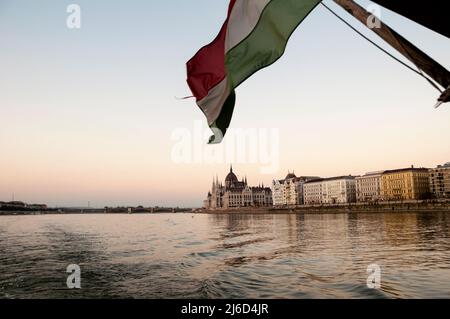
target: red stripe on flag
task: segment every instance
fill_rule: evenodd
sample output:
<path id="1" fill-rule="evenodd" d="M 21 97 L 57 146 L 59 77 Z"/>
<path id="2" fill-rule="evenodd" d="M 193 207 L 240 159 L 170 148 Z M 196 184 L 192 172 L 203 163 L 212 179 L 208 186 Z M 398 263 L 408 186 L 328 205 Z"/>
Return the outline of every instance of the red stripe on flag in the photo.
<path id="1" fill-rule="evenodd" d="M 187 81 L 190 88 L 198 102 L 208 95 L 209 91 L 218 84 L 226 77 L 225 58 L 225 42 L 228 24 L 228 20 L 236 0 L 231 0 L 229 6 L 227 18 L 218 35 L 214 41 L 200 49 L 192 59 L 187 62 Z"/>

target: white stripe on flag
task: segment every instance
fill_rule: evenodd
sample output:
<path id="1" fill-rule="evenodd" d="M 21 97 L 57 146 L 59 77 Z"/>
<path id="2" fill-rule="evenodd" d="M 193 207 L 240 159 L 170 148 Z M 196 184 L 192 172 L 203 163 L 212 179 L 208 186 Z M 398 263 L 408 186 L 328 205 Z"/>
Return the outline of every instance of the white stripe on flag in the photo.
<path id="1" fill-rule="evenodd" d="M 231 88 L 230 88 L 228 79 L 227 77 L 223 80 L 209 91 L 206 97 L 201 100 L 197 102 L 198 106 L 202 109 L 207 118 L 208 124 L 210 126 L 216 121 L 220 114 L 223 106 L 231 92 Z"/>
<path id="2" fill-rule="evenodd" d="M 225 53 L 229 52 L 233 48 L 243 40 L 253 31 L 257 24 L 264 9 L 271 0 L 237 0 L 233 8 L 229 18 L 227 33 L 225 43 Z"/>

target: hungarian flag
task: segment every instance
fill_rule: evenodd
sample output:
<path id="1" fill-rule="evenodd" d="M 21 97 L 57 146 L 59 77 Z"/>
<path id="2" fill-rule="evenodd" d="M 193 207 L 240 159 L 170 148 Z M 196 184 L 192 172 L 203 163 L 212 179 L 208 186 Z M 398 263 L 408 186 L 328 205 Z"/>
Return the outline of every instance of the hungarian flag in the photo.
<path id="1" fill-rule="evenodd" d="M 206 116 L 208 124 L 215 134 L 210 138 L 210 143 L 220 143 L 230 123 L 236 99 L 235 90 L 240 84 L 257 71 L 277 61 L 283 54 L 290 36 L 297 27 L 315 7 L 319 4 L 322 0 L 230 0 L 227 18 L 215 40 L 199 50 L 195 56 L 187 63 L 187 81 L 190 88 L 197 101 L 197 104 Z"/>

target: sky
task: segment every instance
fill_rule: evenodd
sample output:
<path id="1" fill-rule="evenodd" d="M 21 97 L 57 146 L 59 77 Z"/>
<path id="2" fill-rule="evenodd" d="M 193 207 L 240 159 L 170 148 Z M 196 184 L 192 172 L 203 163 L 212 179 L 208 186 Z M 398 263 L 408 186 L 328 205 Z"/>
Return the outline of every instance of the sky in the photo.
<path id="1" fill-rule="evenodd" d="M 238 177 L 247 176 L 249 183 L 269 185 L 272 180 L 283 178 L 290 169 L 298 175 L 332 176 L 354 174 L 411 166 L 433 167 L 450 161 L 450 106 L 432 109 L 440 93 L 417 75 L 375 48 L 319 5 L 296 31 L 288 44 L 285 55 L 276 63 L 253 76 L 238 88 L 236 105 L 231 128 L 277 130 L 276 169 L 264 173 L 259 162 L 225 160 L 213 163 L 204 159 L 182 163 L 174 159 L 174 132 L 184 131 L 193 132 L 199 126 L 203 135 L 209 132 L 204 117 L 193 99 L 181 100 L 177 98 L 191 95 L 186 83 L 185 63 L 204 45 L 213 40 L 225 19 L 228 0 L 147 1 L 141 0 L 40 0 L 0 0 L 0 197 L 0 201 L 14 199 L 32 203 L 46 203 L 52 206 L 86 206 L 89 201 L 95 207 L 126 205 L 200 207 L 214 176 L 224 179 L 232 162 Z M 388 10 L 382 9 L 381 19 L 446 67 L 450 68 L 450 40 Z M 81 7 L 81 29 L 67 29 L 67 6 L 74 3 Z M 372 39 L 377 38 L 329 0 L 327 4 Z M 208 146 L 191 134 L 191 144 L 207 152 L 224 146 Z M 367 6 L 370 2 L 360 0 L 360 4 Z"/>

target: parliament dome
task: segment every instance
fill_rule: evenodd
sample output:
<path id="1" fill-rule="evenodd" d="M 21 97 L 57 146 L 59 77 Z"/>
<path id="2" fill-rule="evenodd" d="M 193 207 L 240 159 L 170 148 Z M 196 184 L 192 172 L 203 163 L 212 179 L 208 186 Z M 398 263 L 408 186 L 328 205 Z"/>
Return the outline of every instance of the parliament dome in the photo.
<path id="1" fill-rule="evenodd" d="M 230 171 L 226 177 L 225 182 L 238 182 L 238 178 L 237 177 L 233 172 L 233 170 L 231 166 Z"/>

